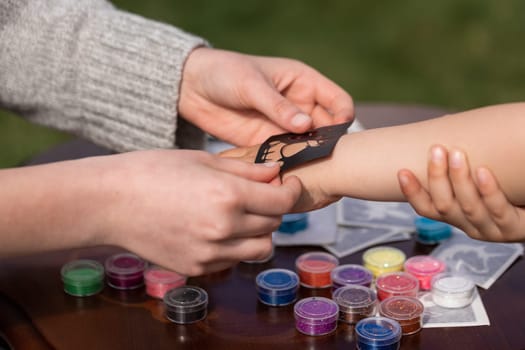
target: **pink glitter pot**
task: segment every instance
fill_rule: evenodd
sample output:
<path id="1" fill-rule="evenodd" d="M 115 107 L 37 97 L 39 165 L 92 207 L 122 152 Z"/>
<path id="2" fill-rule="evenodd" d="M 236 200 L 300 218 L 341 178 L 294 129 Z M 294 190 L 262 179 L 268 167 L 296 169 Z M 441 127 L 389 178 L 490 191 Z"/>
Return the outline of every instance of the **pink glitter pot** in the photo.
<path id="1" fill-rule="evenodd" d="M 339 315 L 339 307 L 334 301 L 323 297 L 309 297 L 298 301 L 294 307 L 294 311 L 296 323 L 296 329 L 300 332 L 307 335 L 316 336 L 324 335 L 333 332 L 337 327 L 337 322 Z"/>
<path id="2" fill-rule="evenodd" d="M 446 269 L 445 263 L 438 259 L 428 255 L 420 255 L 409 258 L 405 263 L 404 268 L 405 272 L 409 273 L 415 277 L 419 280 L 420 288 L 422 290 L 430 290 L 432 278 Z"/>
<path id="3" fill-rule="evenodd" d="M 387 273 L 380 276 L 376 279 L 376 285 L 377 296 L 380 301 L 393 296 L 407 296 L 416 297 L 419 290 L 419 280 L 407 272 L 393 272 L 391 273 Z"/>
<path id="4" fill-rule="evenodd" d="M 136 255 L 129 253 L 120 253 L 122 254 L 117 254 L 110 257 L 105 261 L 105 266 L 107 282 L 112 288 L 123 290 L 135 289 L 144 285 L 144 271 L 146 266 L 146 262 Z"/>
<path id="5" fill-rule="evenodd" d="M 144 272 L 144 279 L 146 287 L 146 293 L 152 297 L 162 299 L 167 291 L 171 289 L 185 285 L 186 281 L 186 277 L 179 274 L 175 272 L 168 270 L 162 268 L 157 266 L 153 266 L 148 268 Z"/>

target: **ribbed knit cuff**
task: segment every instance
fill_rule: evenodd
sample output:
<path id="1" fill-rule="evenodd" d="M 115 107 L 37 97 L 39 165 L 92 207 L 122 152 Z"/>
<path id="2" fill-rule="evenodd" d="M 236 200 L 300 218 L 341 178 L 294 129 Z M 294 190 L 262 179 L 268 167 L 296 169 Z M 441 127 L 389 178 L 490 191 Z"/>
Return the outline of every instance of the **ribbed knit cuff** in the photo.
<path id="1" fill-rule="evenodd" d="M 84 121 L 83 133 L 91 139 L 118 151 L 155 148 L 174 148 L 177 123 L 177 105 L 183 66 L 190 52 L 195 48 L 206 44 L 204 40 L 167 25 L 145 19 L 141 17 L 120 11 L 100 11 L 93 13 L 96 17 L 89 21 L 89 28 L 83 33 L 89 37 L 81 39 L 84 44 L 80 51 L 79 104 Z M 188 145 L 203 142 L 203 133 L 193 128 L 194 132 L 187 136 L 179 134 L 181 138 L 187 137 L 193 141 L 179 140 L 176 144 Z"/>

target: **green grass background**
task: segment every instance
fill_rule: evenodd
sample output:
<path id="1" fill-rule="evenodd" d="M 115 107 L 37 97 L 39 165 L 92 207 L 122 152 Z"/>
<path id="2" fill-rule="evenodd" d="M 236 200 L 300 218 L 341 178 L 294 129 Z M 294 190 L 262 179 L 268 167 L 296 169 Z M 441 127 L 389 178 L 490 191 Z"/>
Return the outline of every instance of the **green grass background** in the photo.
<path id="1" fill-rule="evenodd" d="M 525 0 L 449 0 L 427 1 L 416 0 L 394 1 L 379 0 L 369 1 L 347 0 L 232 0 L 228 1 L 196 0 L 117 0 L 113 3 L 122 9 L 175 25 L 206 38 L 216 47 L 254 54 L 291 57 L 308 63 L 338 83 L 351 93 L 357 103 L 377 101 L 434 105 L 456 110 L 467 109 L 484 105 L 525 100 Z M 70 136 L 30 124 L 12 114 L 0 112 L 0 167 L 14 166 L 35 154 Z"/>

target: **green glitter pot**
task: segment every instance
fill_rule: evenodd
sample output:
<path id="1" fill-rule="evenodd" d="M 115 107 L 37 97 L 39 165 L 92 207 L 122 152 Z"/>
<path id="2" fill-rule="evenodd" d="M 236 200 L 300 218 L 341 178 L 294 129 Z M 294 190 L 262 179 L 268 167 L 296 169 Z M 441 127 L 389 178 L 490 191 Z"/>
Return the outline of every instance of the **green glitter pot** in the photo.
<path id="1" fill-rule="evenodd" d="M 93 295 L 98 293 L 103 289 L 104 283 L 104 268 L 99 262 L 92 260 L 82 259 L 69 262 L 64 265 L 61 270 L 61 275 L 64 286 L 64 291 L 68 294 L 81 297 Z"/>

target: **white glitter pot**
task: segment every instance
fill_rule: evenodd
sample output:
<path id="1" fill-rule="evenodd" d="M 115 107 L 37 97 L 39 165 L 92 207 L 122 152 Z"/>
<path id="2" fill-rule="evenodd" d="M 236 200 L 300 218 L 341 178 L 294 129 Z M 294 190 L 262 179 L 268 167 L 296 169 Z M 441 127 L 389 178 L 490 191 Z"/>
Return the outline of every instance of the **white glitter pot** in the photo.
<path id="1" fill-rule="evenodd" d="M 455 275 L 451 273 L 443 273 L 435 276 L 432 280 L 432 299 L 436 305 L 446 308 L 462 308 L 471 304 L 474 298 L 476 290 L 475 284 L 467 278 L 459 275 Z"/>

